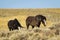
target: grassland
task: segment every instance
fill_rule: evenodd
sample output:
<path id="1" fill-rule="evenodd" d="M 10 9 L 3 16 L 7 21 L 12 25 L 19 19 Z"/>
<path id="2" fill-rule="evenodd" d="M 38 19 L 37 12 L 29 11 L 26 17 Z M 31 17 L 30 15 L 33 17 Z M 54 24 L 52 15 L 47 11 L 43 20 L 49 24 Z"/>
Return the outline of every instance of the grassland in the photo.
<path id="1" fill-rule="evenodd" d="M 15 40 L 21 40 L 19 39 L 20 36 L 22 36 L 20 35 L 21 34 L 21 32 L 24 33 L 26 32 L 26 34 L 24 34 L 26 36 L 26 34 L 28 34 L 27 37 L 29 36 L 30 37 L 29 33 L 31 32 L 26 30 L 26 23 L 25 22 L 26 19 L 28 16 L 34 16 L 40 14 L 46 16 L 47 20 L 46 22 L 48 23 L 46 24 L 47 26 L 45 27 L 41 24 L 41 28 L 45 29 L 44 28 L 48 28 L 48 27 L 51 27 L 54 24 L 60 23 L 60 8 L 49 8 L 49 9 L 45 8 L 44 9 L 0 9 L 0 31 L 3 31 L 3 33 L 2 32 L 0 33 L 1 35 L 0 36 L 3 35 L 4 36 L 5 35 L 6 36 L 7 35 L 8 36 L 7 33 L 10 35 L 11 34 L 12 35 L 12 33 L 14 38 L 18 38 L 18 39 L 15 39 Z M 25 30 L 20 30 L 15 32 L 13 31 L 13 32 L 9 32 L 7 24 L 9 20 L 17 18 L 20 23 L 23 27 L 25 27 Z M 57 37 L 54 35 L 54 37 L 52 37 L 53 39 L 51 39 L 51 40 L 54 40 L 55 39 L 56 40 L 55 38 L 58 38 L 58 40 L 59 40 L 59 38 L 60 36 L 57 36 Z M 32 38 L 28 40 L 37 40 L 37 38 L 36 39 L 33 39 L 33 38 L 36 38 L 34 37 L 35 35 L 32 36 Z M 32 34 L 41 35 L 38 32 L 37 34 L 34 32 L 31 33 L 31 36 Z M 2 40 L 9 40 L 9 39 L 7 39 L 7 36 L 6 39 L 4 39 L 5 37 L 2 38 Z M 19 37 L 14 37 L 16 33 L 16 35 L 20 35 Z M 37 36 L 39 40 L 40 40 L 40 38 L 39 38 L 40 36 Z M 49 40 L 50 40 L 50 36 L 48 36 Z M 27 39 L 22 39 L 22 40 L 27 40 Z M 6 34 L 4 32 L 7 31 Z M 47 40 L 47 39 L 44 39 Z M 22 31 L 20 32 L 20 31 Z M 17 33 L 17 32 L 19 32 Z M 10 38 L 10 36 L 9 37 Z M 54 38 L 54 37 L 56 37 Z M 32 31 L 32 30 L 31 30 Z M 33 30 L 34 31 L 34 30 Z M 23 34 L 22 35 L 23 35 Z M 12 37 L 11 37 L 12 38 Z M 12 39 L 11 39 L 12 40 Z M 13 39 L 14 40 L 14 39 Z M 42 40 L 42 39 L 41 39 Z"/>
<path id="2" fill-rule="evenodd" d="M 53 24 L 53 23 L 57 23 L 60 22 L 60 9 L 58 8 L 53 9 L 55 8 L 52 9 L 52 8 L 49 9 L 45 8 L 47 9 L 0 9 L 0 30 L 7 29 L 8 30 L 7 26 L 7 22 L 12 19 L 17 18 L 19 22 L 20 22 L 23 27 L 26 27 L 25 21 L 28 16 L 34 16 L 40 14 L 44 15 L 45 17 L 46 15 L 47 21 L 47 26 L 49 26 Z M 43 25 L 42 24 L 42 26 L 43 26 Z"/>

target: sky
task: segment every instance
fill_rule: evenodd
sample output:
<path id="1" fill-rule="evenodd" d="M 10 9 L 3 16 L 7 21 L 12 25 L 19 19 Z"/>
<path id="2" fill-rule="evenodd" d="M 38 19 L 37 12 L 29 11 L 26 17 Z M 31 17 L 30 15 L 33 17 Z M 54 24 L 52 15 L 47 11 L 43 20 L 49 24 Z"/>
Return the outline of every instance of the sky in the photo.
<path id="1" fill-rule="evenodd" d="M 0 8 L 60 8 L 60 0 L 0 0 Z"/>

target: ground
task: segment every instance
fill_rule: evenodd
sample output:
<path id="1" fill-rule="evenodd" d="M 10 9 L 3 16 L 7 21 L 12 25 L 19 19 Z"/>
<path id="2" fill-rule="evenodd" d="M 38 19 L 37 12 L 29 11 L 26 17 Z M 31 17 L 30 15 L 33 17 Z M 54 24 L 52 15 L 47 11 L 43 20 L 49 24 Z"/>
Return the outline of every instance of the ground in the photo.
<path id="1" fill-rule="evenodd" d="M 25 30 L 21 29 L 23 30 L 16 31 L 17 33 L 18 31 L 17 35 L 21 35 L 19 34 L 18 33 L 20 33 L 20 31 L 25 32 L 27 32 L 26 25 L 26 21 L 25 21 L 28 16 L 34 16 L 40 14 L 46 16 L 47 20 L 46 22 L 48 23 L 46 25 L 48 26 L 44 27 L 41 23 L 41 28 L 44 29 L 45 28 L 52 27 L 53 23 L 54 24 L 60 23 L 60 9 L 58 8 L 48 8 L 50 9 L 44 8 L 46 9 L 0 9 L 0 31 L 4 31 L 2 32 L 7 31 L 10 35 L 9 29 L 8 31 L 8 27 L 7 24 L 9 20 L 17 18 L 20 24 L 24 27 L 25 27 Z M 13 33 L 13 36 L 15 34 L 14 31 L 12 32 L 11 33 Z M 31 32 L 32 30 L 32 28 L 30 27 Z M 31 33 L 36 34 L 34 32 Z M 38 35 L 40 35 L 39 32 Z M 32 37 L 36 38 L 34 36 Z M 53 38 L 56 36 L 52 37 Z M 30 39 L 33 40 L 34 40 L 34 39 Z M 15 40 L 17 40 L 16 38 Z M 36 28 L 36 27 L 35 26 L 35 28 Z M 29 31 L 28 32 L 29 34 Z M 10 37 L 10 36 L 9 35 L 9 37 Z M 30 36 L 29 35 L 29 37 L 30 37 Z M 38 37 L 39 39 L 39 36 Z M 50 40 L 50 37 L 49 38 Z M 19 40 L 19 39 L 18 38 L 18 40 Z M 37 39 L 35 39 L 35 40 L 36 40 Z M 52 40 L 53 40 L 53 39 L 52 38 Z"/>

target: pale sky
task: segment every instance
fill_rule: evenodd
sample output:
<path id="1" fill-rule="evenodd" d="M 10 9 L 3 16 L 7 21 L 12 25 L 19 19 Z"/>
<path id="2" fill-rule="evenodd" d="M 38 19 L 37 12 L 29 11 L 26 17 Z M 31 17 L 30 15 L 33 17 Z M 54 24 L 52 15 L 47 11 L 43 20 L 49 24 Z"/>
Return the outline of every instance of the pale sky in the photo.
<path id="1" fill-rule="evenodd" d="M 0 0 L 0 8 L 60 8 L 60 0 Z"/>

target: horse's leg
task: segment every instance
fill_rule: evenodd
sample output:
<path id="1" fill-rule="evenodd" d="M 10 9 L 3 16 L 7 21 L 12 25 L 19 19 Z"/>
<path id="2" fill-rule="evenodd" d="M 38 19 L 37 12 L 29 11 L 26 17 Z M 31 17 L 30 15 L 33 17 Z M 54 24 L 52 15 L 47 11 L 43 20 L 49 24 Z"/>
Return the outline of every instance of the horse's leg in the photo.
<path id="1" fill-rule="evenodd" d="M 18 27 L 15 29 L 19 30 Z"/>
<path id="2" fill-rule="evenodd" d="M 32 26 L 32 30 L 34 27 L 35 26 Z"/>
<path id="3" fill-rule="evenodd" d="M 29 23 L 27 26 L 27 30 L 29 27 Z"/>
<path id="4" fill-rule="evenodd" d="M 11 31 L 11 28 L 9 28 L 9 31 Z"/>
<path id="5" fill-rule="evenodd" d="M 13 32 L 14 29 L 15 28 L 11 28 Z"/>
<path id="6" fill-rule="evenodd" d="M 9 28 L 9 31 L 11 31 L 11 27 L 7 27 Z"/>
<path id="7" fill-rule="evenodd" d="M 38 22 L 38 26 L 37 24 L 38 28 L 39 28 L 41 24 L 41 22 Z"/>

